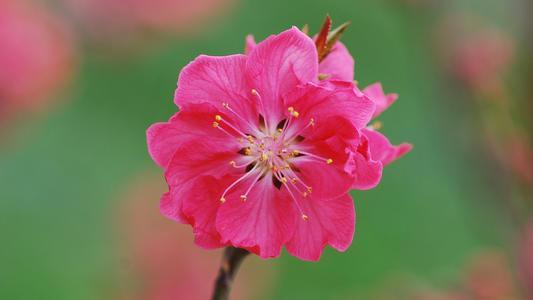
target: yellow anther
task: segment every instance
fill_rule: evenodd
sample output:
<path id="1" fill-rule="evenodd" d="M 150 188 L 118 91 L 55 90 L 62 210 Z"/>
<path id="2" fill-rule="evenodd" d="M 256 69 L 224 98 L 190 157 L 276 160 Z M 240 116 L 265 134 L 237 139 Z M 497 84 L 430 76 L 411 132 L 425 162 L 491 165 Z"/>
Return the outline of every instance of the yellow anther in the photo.
<path id="1" fill-rule="evenodd" d="M 264 153 L 262 153 L 260 159 L 262 161 L 266 161 L 268 158 L 268 154 Z"/>
<path id="2" fill-rule="evenodd" d="M 255 142 L 254 141 L 254 138 L 252 136 L 248 135 L 247 138 L 247 140 L 251 143 Z"/>
<path id="3" fill-rule="evenodd" d="M 299 117 L 299 113 L 296 111 L 294 111 L 291 113 L 293 117 L 298 118 Z"/>
<path id="4" fill-rule="evenodd" d="M 327 165 L 328 164 L 332 164 L 333 162 L 334 161 L 330 158 L 326 160 Z"/>
<path id="5" fill-rule="evenodd" d="M 286 177 L 281 177 L 281 180 L 280 181 L 285 184 L 286 182 L 287 184 L 287 180 Z"/>
<path id="6" fill-rule="evenodd" d="M 240 197 L 241 201 L 245 202 L 247 200 L 247 196 L 245 195 L 241 195 Z"/>
<path id="7" fill-rule="evenodd" d="M 288 110 L 291 114 L 294 110 L 294 109 L 291 105 L 291 107 L 288 107 Z"/>
<path id="8" fill-rule="evenodd" d="M 249 148 L 245 148 L 244 153 L 246 155 L 251 155 L 252 154 L 252 150 Z"/>
<path id="9" fill-rule="evenodd" d="M 282 133 L 283 131 L 283 129 L 282 128 L 278 128 L 277 131 L 278 133 Z"/>
<path id="10" fill-rule="evenodd" d="M 227 200 L 223 197 L 221 197 L 220 200 L 221 203 L 223 203 Z"/>
<path id="11" fill-rule="evenodd" d="M 307 187 L 307 191 L 310 193 L 312 193 L 312 187 Z"/>
<path id="12" fill-rule="evenodd" d="M 254 96 L 258 96 L 259 95 L 256 89 L 252 89 L 251 92 Z"/>
<path id="13" fill-rule="evenodd" d="M 293 184 L 297 182 L 297 178 L 293 177 L 292 179 L 291 177 L 291 181 Z"/>
<path id="14" fill-rule="evenodd" d="M 275 172 L 279 171 L 278 167 L 276 166 L 272 166 L 272 168 L 271 168 L 273 172 Z"/>
<path id="15" fill-rule="evenodd" d="M 297 150 L 293 150 L 291 154 L 294 156 L 296 156 L 300 154 L 301 153 Z"/>
<path id="16" fill-rule="evenodd" d="M 219 126 L 219 123 L 215 121 L 215 122 L 212 123 L 212 125 L 215 129 L 216 128 Z"/>
<path id="17" fill-rule="evenodd" d="M 216 115 L 215 118 L 216 121 L 221 121 L 222 119 L 223 118 L 219 115 Z"/>
<path id="18" fill-rule="evenodd" d="M 302 215 L 302 219 L 305 221 L 307 221 L 309 218 L 307 215 L 303 214 Z"/>

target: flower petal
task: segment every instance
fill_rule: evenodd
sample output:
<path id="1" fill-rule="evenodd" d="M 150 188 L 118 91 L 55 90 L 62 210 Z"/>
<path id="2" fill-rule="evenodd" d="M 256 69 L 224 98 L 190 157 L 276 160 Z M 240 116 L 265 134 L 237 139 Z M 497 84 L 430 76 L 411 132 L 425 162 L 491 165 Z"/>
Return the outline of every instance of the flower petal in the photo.
<path id="1" fill-rule="evenodd" d="M 296 230 L 292 238 L 286 245 L 287 251 L 291 254 L 301 259 L 306 260 L 315 261 L 319 260 L 324 247 L 328 244 L 337 250 L 343 252 L 351 245 L 355 229 L 355 210 L 353 201 L 349 194 L 345 194 L 339 197 L 327 200 L 314 200 L 302 201 L 301 205 L 303 210 L 308 217 L 307 220 L 299 219 L 296 223 Z"/>
<path id="2" fill-rule="evenodd" d="M 412 149 L 412 145 L 408 143 L 403 143 L 397 146 L 392 145 L 388 139 L 384 135 L 377 131 L 368 129 L 363 129 L 363 134 L 368 138 L 369 148 L 371 155 L 372 159 L 380 161 L 385 165 L 386 165 L 401 157 L 407 153 Z"/>
<path id="3" fill-rule="evenodd" d="M 264 258 L 276 257 L 280 254 L 282 245 L 290 239 L 294 231 L 295 222 L 298 215 L 292 202 L 285 191 L 276 189 L 269 177 L 265 177 L 254 186 L 245 202 L 241 201 L 240 196 L 252 181 L 247 181 L 240 187 L 235 189 L 232 193 L 228 194 L 227 200 L 219 209 L 216 221 L 216 227 L 222 238 L 222 243 L 228 243 L 236 247 L 244 248 Z"/>
<path id="4" fill-rule="evenodd" d="M 345 170 L 354 176 L 354 181 L 351 188 L 362 190 L 367 190 L 375 187 L 381 180 L 383 165 L 381 161 L 377 161 L 372 159 L 370 152 L 368 139 L 365 135 L 361 135 L 360 143 L 355 151 L 350 152 L 350 158 L 345 166 Z"/>
<path id="5" fill-rule="evenodd" d="M 256 116 L 253 110 L 253 106 L 249 104 L 250 89 L 247 87 L 244 74 L 246 61 L 246 56 L 241 54 L 218 57 L 201 55 L 183 69 L 180 74 L 174 100 L 176 105 L 183 106 L 188 104 L 209 103 L 218 109 L 222 110 L 222 103 L 228 103 L 231 108 L 239 113 L 243 118 L 257 120 Z"/>
<path id="6" fill-rule="evenodd" d="M 239 147 L 237 143 L 229 143 L 214 139 L 205 139 L 194 136 L 183 136 L 183 141 L 176 149 L 173 157 L 169 162 L 165 171 L 165 177 L 169 187 L 170 191 L 162 197 L 160 207 L 161 213 L 171 219 L 181 222 L 187 222 L 182 210 L 184 201 L 186 201 L 190 194 L 195 192 L 194 187 L 195 182 L 194 180 L 202 176 L 211 176 L 219 178 L 227 174 L 234 174 L 238 171 L 231 167 L 229 162 L 238 158 Z"/>
<path id="7" fill-rule="evenodd" d="M 354 179 L 353 174 L 346 171 L 346 165 L 351 156 L 349 150 L 355 148 L 358 136 L 357 131 L 348 120 L 340 117 L 331 117 L 309 130 L 310 134 L 304 134 L 305 138 L 296 149 L 300 151 L 303 155 L 295 157 L 291 161 L 297 169 L 297 174 L 304 183 L 312 188 L 311 197 L 319 199 L 327 199 L 337 197 L 347 192 L 352 184 Z M 327 163 L 326 159 L 332 159 L 331 165 Z M 322 158 L 317 160 L 316 156 Z"/>
<path id="8" fill-rule="evenodd" d="M 261 96 L 264 107 L 264 114 L 270 123 L 277 123 L 282 115 L 284 108 L 281 96 L 295 88 L 297 85 L 308 82 L 314 82 L 317 80 L 318 72 L 317 52 L 312 39 L 307 36 L 295 27 L 277 35 L 271 36 L 258 44 L 249 55 L 246 65 L 246 74 L 248 78 L 250 86 L 258 91 Z"/>
<path id="9" fill-rule="evenodd" d="M 218 143 L 227 144 L 234 142 L 230 137 L 220 130 L 212 127 L 215 115 L 220 113 L 212 105 L 205 103 L 200 104 L 187 104 L 182 111 L 178 112 L 167 122 L 156 123 L 149 127 L 147 131 L 147 137 L 148 151 L 153 160 L 160 166 L 165 168 L 174 154 L 177 148 L 192 138 L 203 139 L 208 139 Z M 234 122 L 231 116 L 224 117 Z"/>
<path id="10" fill-rule="evenodd" d="M 183 214 L 187 219 L 187 222 L 192 226 L 196 244 L 206 249 L 218 248 L 225 245 L 221 242 L 220 235 L 216 229 L 215 224 L 217 212 L 221 204 L 219 200 L 223 190 L 229 184 L 228 180 L 221 180 L 211 176 L 203 176 L 193 180 L 194 183 L 186 194 L 182 194 L 183 200 L 182 208 Z M 227 175 L 225 178 L 229 178 Z"/>
<path id="11" fill-rule="evenodd" d="M 385 94 L 382 88 L 381 83 L 378 82 L 366 87 L 362 92 L 369 97 L 376 105 L 376 108 L 372 118 L 376 118 L 378 116 L 398 99 L 398 95 L 393 93 L 391 94 Z"/>
<path id="12" fill-rule="evenodd" d="M 304 126 L 312 117 L 317 124 L 333 116 L 343 117 L 351 121 L 354 127 L 358 129 L 364 128 L 370 120 L 376 105 L 367 97 L 363 94 L 359 92 L 351 82 L 333 81 L 329 81 L 319 84 L 309 83 L 296 89 L 285 97 L 288 106 L 292 106 L 300 114 L 299 121 L 304 123 L 299 125 Z"/>
<path id="13" fill-rule="evenodd" d="M 334 79 L 346 81 L 353 81 L 354 77 L 354 60 L 353 58 L 345 46 L 341 42 L 337 42 L 333 47 L 330 53 L 320 62 L 319 67 L 319 73 L 328 75 L 327 79 Z"/>

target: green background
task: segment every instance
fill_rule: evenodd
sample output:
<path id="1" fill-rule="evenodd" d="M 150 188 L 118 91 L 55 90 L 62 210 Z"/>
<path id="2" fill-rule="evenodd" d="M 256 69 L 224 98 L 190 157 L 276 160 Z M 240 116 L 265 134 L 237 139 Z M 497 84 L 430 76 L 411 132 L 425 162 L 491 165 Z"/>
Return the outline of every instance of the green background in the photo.
<path id="1" fill-rule="evenodd" d="M 414 150 L 404 158 L 387 167 L 380 186 L 372 191 L 352 192 L 357 210 L 356 236 L 350 249 L 344 255 L 327 248 L 320 263 L 302 262 L 284 253 L 280 259 L 271 263 L 276 265 L 276 278 L 263 299 L 351 299 L 349 295 L 360 295 L 364 300 L 388 283 L 407 280 L 423 284 L 442 284 L 456 278 L 470 255 L 481 249 L 503 245 L 509 220 L 498 203 L 499 191 L 493 186 L 476 126 L 471 100 L 451 84 L 436 64 L 431 46 L 432 31 L 439 13 L 424 6 L 410 7 L 398 1 L 330 1 L 240 0 L 226 13 L 201 26 L 194 35 L 173 37 L 150 46 L 148 50 L 125 57 L 113 58 L 89 46 L 81 46 L 79 71 L 67 100 L 38 121 L 28 121 L 16 132 L 15 145 L 1 151 L 0 162 L 0 299 L 102 299 L 113 286 L 116 263 L 113 246 L 114 234 L 110 214 L 119 189 L 147 169 L 158 172 L 146 151 L 145 130 L 152 123 L 167 119 L 176 109 L 171 100 L 179 70 L 198 54 L 223 55 L 242 52 L 245 34 L 253 33 L 258 40 L 294 25 L 309 24 L 312 32 L 317 31 L 326 13 L 330 13 L 337 25 L 350 19 L 353 23 L 342 39 L 356 59 L 355 77 L 363 87 L 379 80 L 387 91 L 400 93 L 399 101 L 380 117 L 386 133 L 394 143 L 408 141 L 414 144 Z M 472 11 L 505 26 L 514 27 L 504 1 L 450 1 L 446 9 Z"/>

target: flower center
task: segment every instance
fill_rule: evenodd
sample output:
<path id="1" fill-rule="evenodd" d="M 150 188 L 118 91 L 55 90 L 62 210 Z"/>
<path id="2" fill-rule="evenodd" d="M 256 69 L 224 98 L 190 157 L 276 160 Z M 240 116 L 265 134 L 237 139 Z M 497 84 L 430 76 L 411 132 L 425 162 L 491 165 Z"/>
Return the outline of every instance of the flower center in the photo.
<path id="1" fill-rule="evenodd" d="M 260 113 L 258 122 L 254 124 L 241 116 L 230 107 L 227 102 L 221 105 L 250 129 L 254 134 L 247 133 L 247 130 L 242 130 L 236 125 L 227 120 L 220 115 L 215 115 L 215 120 L 212 125 L 216 128 L 235 139 L 241 147 L 238 159 L 229 162 L 234 168 L 242 169 L 243 175 L 227 187 L 220 198 L 220 202 L 224 203 L 229 192 L 247 179 L 252 178 L 244 193 L 239 196 L 242 201 L 246 201 L 255 185 L 263 180 L 271 180 L 273 185 L 280 191 L 284 186 L 300 212 L 303 220 L 308 220 L 308 216 L 302 210 L 299 201 L 309 196 L 312 192 L 312 187 L 304 182 L 301 178 L 301 171 L 296 165 L 299 159 L 316 160 L 328 165 L 333 163 L 332 159 L 319 156 L 299 148 L 300 144 L 315 126 L 314 118 L 310 118 L 304 126 L 296 126 L 303 123 L 296 121 L 300 116 L 299 112 L 293 107 L 287 107 L 287 117 L 279 122 L 273 131 Z M 260 103 L 261 113 L 265 114 L 263 103 L 259 94 L 256 90 L 252 90 L 252 95 Z"/>

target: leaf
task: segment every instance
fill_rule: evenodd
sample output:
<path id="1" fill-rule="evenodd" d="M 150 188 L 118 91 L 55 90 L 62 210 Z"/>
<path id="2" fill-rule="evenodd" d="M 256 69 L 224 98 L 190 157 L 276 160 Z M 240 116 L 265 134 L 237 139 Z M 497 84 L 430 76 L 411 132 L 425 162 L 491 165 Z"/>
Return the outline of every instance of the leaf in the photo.
<path id="1" fill-rule="evenodd" d="M 331 25 L 332 21 L 330 16 L 328 15 L 327 14 L 321 29 L 316 39 L 315 44 L 317 49 L 319 62 L 320 61 L 325 57 L 326 54 L 327 56 L 326 50 L 326 46 L 328 38 L 328 35 L 331 28 Z"/>

